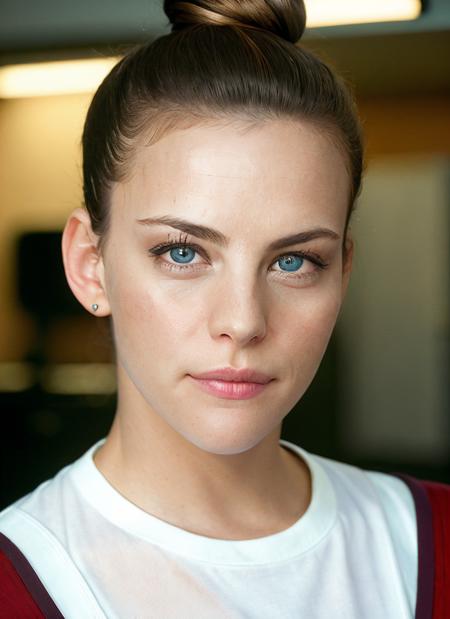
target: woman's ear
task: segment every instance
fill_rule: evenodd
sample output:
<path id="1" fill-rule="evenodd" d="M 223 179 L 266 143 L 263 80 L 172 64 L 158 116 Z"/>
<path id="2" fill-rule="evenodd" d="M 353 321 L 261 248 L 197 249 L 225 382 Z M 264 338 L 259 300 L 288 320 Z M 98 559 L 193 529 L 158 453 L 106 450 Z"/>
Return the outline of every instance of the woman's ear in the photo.
<path id="1" fill-rule="evenodd" d="M 65 226 L 62 237 L 62 253 L 65 272 L 68 283 L 77 300 L 90 312 L 102 317 L 110 314 L 110 307 L 106 292 L 105 284 L 103 258 L 97 246 L 98 236 L 93 232 L 88 212 L 82 208 L 77 208 L 70 215 Z"/>
<path id="2" fill-rule="evenodd" d="M 346 235 L 344 243 L 343 256 L 343 263 L 342 286 L 342 299 L 344 299 L 348 286 L 351 272 L 352 268 L 354 248 L 354 243 L 350 232 L 348 231 Z"/>

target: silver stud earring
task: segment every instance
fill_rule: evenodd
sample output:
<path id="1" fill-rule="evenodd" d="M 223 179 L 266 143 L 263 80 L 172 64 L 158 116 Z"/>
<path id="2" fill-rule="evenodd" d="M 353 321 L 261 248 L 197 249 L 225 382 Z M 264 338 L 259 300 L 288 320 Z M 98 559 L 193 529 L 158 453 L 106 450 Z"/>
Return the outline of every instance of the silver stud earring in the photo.
<path id="1" fill-rule="evenodd" d="M 91 307 L 94 312 L 98 310 L 99 307 L 98 304 L 95 303 L 91 305 Z"/>

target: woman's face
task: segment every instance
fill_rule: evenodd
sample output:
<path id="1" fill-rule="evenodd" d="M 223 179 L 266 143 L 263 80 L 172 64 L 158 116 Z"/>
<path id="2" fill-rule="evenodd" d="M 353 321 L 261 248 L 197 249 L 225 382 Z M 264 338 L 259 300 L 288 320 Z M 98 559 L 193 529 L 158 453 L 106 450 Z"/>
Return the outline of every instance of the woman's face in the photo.
<path id="1" fill-rule="evenodd" d="M 120 413 L 161 420 L 180 437 L 211 453 L 224 454 L 240 453 L 253 447 L 277 428 L 311 383 L 326 348 L 341 305 L 348 274 L 341 257 L 350 183 L 342 154 L 321 131 L 304 123 L 276 120 L 249 128 L 242 123 L 203 125 L 171 133 L 152 146 L 142 147 L 137 154 L 129 180 L 113 186 L 110 230 L 103 256 L 103 281 L 112 316 L 118 368 Z M 226 396 L 221 382 L 209 383 L 220 392 L 210 391 L 191 376 L 226 367 L 257 370 L 271 379 L 264 387 L 239 386 Z"/>

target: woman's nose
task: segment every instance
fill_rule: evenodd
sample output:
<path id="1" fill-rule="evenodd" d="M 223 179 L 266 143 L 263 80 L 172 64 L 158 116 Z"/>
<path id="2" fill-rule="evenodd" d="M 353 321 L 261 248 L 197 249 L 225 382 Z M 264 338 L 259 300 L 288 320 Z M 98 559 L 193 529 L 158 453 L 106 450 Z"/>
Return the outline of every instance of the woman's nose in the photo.
<path id="1" fill-rule="evenodd" d="M 262 291 L 257 288 L 257 283 L 246 281 L 237 284 L 231 281 L 227 283 L 223 282 L 221 286 L 216 290 L 210 306 L 209 324 L 212 339 L 227 337 L 231 339 L 237 346 L 242 347 L 252 341 L 259 341 L 265 337 L 267 326 L 267 320 Z"/>

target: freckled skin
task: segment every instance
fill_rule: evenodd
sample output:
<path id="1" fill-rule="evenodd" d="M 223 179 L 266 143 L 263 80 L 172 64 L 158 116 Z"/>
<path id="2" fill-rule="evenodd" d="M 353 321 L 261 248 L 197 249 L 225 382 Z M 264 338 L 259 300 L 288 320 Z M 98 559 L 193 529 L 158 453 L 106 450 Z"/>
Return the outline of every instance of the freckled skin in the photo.
<path id="1" fill-rule="evenodd" d="M 102 254 L 90 257 L 92 232 L 86 213 L 76 213 L 69 219 L 63 238 L 66 272 L 73 291 L 86 308 L 94 301 L 99 303 L 98 313 L 111 314 L 117 359 L 118 404 L 114 422 L 104 445 L 93 455 L 97 467 L 121 494 L 149 513 L 193 532 L 225 539 L 244 539 L 276 532 L 291 525 L 308 507 L 312 486 L 307 465 L 279 445 L 281 422 L 309 387 L 328 344 L 346 289 L 352 259 L 342 262 L 342 243 L 348 204 L 349 180 L 343 155 L 319 129 L 304 123 L 285 120 L 267 121 L 250 128 L 238 120 L 232 123 L 205 124 L 172 132 L 151 146 L 137 148 L 129 179 L 112 187 L 109 233 Z M 201 391 L 189 375 L 228 366 L 255 369 L 274 378 L 262 393 L 250 399 L 223 399 Z M 197 245 L 188 270 L 177 271 L 176 252 L 172 250 L 156 257 L 149 250 L 187 236 L 167 226 L 144 226 L 136 220 L 163 216 L 178 217 L 216 230 L 230 239 L 225 247 L 189 235 L 185 242 Z M 339 235 L 339 239 L 321 238 L 274 251 L 267 248 L 274 240 L 316 228 L 327 228 Z M 293 251 L 308 251 L 329 266 L 321 270 L 311 259 L 295 260 L 299 270 L 285 270 Z"/>

